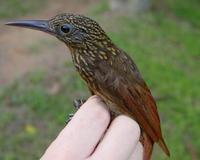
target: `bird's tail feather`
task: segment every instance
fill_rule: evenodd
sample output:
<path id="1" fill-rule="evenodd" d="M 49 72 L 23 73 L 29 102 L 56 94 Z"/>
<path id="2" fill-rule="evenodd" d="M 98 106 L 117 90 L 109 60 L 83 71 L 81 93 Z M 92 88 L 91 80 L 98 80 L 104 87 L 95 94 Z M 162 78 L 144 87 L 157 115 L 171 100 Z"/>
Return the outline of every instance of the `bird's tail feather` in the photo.
<path id="1" fill-rule="evenodd" d="M 169 155 L 170 157 L 170 153 L 167 146 L 164 141 L 162 137 L 161 139 L 159 139 L 158 143 L 159 145 L 168 157 Z"/>
<path id="2" fill-rule="evenodd" d="M 150 160 L 151 158 L 153 147 L 154 142 L 153 142 L 149 136 L 144 132 L 142 132 L 141 136 L 141 140 L 140 140 L 143 146 L 143 160 Z"/>

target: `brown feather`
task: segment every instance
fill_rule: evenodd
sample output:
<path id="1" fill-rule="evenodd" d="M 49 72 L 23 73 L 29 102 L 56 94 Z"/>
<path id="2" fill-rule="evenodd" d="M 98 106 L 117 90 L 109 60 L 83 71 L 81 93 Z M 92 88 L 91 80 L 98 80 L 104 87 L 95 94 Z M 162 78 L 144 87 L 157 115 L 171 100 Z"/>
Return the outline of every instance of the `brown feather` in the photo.
<path id="1" fill-rule="evenodd" d="M 113 111 L 125 114 L 136 120 L 142 129 L 144 133 L 142 136 L 144 136 L 143 140 L 145 152 L 144 157 L 150 157 L 153 147 L 153 142 L 158 142 L 158 143 L 166 154 L 169 155 L 168 147 L 166 146 L 161 133 L 160 121 L 155 102 L 148 87 L 140 76 L 139 72 L 135 66 L 134 70 L 128 68 L 130 64 L 134 65 L 132 61 L 126 62 L 127 58 L 122 57 L 124 56 L 118 55 L 120 56 L 115 57 L 114 62 L 112 67 L 107 63 L 101 63 L 95 72 L 95 84 L 99 87 L 94 89 L 94 93 L 101 96 L 109 105 L 111 101 L 116 106 Z M 115 64 L 117 65 L 119 64 L 122 66 L 117 71 Z M 144 160 L 148 160 L 147 158 Z M 134 78 L 137 77 L 137 79 Z"/>
<path id="2" fill-rule="evenodd" d="M 144 132 L 142 132 L 140 142 L 141 140 L 141 142 L 143 146 L 143 160 L 150 160 L 151 159 L 151 155 L 153 150 L 153 145 L 154 143 L 148 135 Z"/>

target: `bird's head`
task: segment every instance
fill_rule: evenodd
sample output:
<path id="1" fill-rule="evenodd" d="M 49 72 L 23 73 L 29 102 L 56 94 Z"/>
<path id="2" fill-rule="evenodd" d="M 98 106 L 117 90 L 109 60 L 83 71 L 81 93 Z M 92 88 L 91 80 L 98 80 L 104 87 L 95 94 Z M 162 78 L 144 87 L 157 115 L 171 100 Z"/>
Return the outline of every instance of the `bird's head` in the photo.
<path id="1" fill-rule="evenodd" d="M 93 20 L 87 17 L 81 15 L 69 14 L 60 14 L 49 20 L 19 20 L 11 22 L 8 22 L 7 25 L 28 28 L 36 30 L 39 30 L 50 34 L 56 37 L 67 45 L 70 49 L 85 48 L 89 45 L 91 45 L 95 43 L 101 43 L 104 41 L 109 41 L 109 39 L 103 30 L 96 21 Z"/>

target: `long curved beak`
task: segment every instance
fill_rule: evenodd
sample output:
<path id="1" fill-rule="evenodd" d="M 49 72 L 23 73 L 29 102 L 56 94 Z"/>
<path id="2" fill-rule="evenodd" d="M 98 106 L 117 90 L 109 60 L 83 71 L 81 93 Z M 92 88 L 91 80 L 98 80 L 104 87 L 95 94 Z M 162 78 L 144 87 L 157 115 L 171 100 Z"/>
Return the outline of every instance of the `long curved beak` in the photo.
<path id="1" fill-rule="evenodd" d="M 48 33 L 55 36 L 56 33 L 52 30 L 50 29 L 49 24 L 47 20 L 17 20 L 15 21 L 6 23 L 5 25 L 14 26 L 26 28 L 28 28 L 41 31 Z"/>

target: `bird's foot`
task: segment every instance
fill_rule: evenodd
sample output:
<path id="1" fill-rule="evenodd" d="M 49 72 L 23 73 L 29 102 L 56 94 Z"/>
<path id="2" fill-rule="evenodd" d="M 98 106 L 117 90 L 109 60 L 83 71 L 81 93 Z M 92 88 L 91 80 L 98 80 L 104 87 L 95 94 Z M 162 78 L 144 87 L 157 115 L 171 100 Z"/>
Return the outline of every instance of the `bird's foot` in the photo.
<path id="1" fill-rule="evenodd" d="M 73 99 L 73 104 L 76 110 L 75 112 L 87 101 L 84 99 L 75 99 L 74 101 Z M 75 113 L 70 113 L 68 116 L 67 121 L 66 119 L 66 124 L 68 124 L 71 120 L 73 117 Z"/>
<path id="2" fill-rule="evenodd" d="M 75 99 L 73 102 L 73 104 L 76 110 L 77 110 L 87 101 L 84 99 Z"/>
<path id="3" fill-rule="evenodd" d="M 66 124 L 68 124 L 70 122 L 74 115 L 74 113 L 70 113 L 68 116 L 68 118 L 66 120 Z"/>

